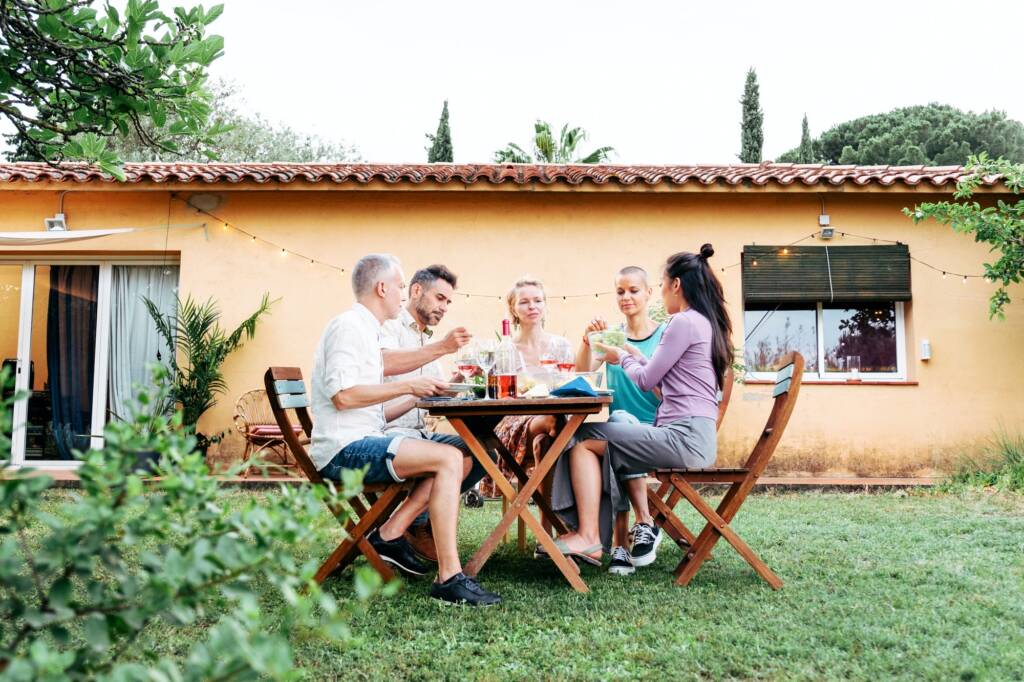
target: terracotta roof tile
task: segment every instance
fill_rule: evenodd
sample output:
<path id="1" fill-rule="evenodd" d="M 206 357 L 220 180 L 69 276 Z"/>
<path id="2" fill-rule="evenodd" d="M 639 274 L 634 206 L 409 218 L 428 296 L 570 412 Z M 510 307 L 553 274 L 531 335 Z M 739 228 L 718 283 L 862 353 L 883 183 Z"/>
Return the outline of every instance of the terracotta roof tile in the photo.
<path id="1" fill-rule="evenodd" d="M 922 166 L 864 166 L 778 163 L 720 165 L 561 165 L 499 164 L 367 164 L 227 163 L 129 163 L 124 166 L 128 182 L 183 183 L 203 184 L 252 182 L 259 183 L 349 183 L 366 184 L 377 180 L 392 184 L 404 183 L 525 184 L 581 186 L 587 183 L 629 185 L 682 185 L 687 183 L 765 186 L 772 182 L 784 186 L 799 183 L 807 186 L 844 184 L 893 186 L 897 184 L 916 186 L 922 183 L 937 187 L 954 184 L 964 173 L 961 166 L 926 167 Z M 95 168 L 82 164 L 65 164 L 55 167 L 40 163 L 0 163 L 0 182 L 114 182 Z M 995 185 L 999 178 L 986 178 L 986 184 Z"/>

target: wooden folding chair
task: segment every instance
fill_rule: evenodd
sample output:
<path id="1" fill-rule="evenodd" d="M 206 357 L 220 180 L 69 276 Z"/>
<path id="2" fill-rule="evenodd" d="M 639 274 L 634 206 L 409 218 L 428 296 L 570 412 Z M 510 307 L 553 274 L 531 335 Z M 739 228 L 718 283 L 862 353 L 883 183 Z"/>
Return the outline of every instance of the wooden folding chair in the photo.
<path id="1" fill-rule="evenodd" d="M 684 498 L 708 521 L 699 536 L 695 537 L 675 514 L 671 506 L 658 495 L 649 495 L 649 500 L 660 510 L 657 519 L 660 526 L 683 548 L 684 556 L 674 573 L 676 585 L 685 586 L 690 582 L 719 539 L 724 537 L 766 582 L 774 589 L 780 589 L 783 583 L 729 525 L 768 464 L 783 434 L 795 405 L 802 379 L 804 360 L 801 354 L 793 351 L 782 358 L 782 368 L 778 371 L 773 392 L 774 404 L 760 437 L 743 467 L 695 469 L 673 469 L 659 470 L 653 474 L 664 487 L 668 486 L 674 491 L 668 500 Z M 716 509 L 711 508 L 693 486 L 702 484 L 729 484 L 729 488 Z"/>
<path id="2" fill-rule="evenodd" d="M 681 498 L 681 494 L 669 483 L 660 483 L 656 488 L 648 487 L 647 493 L 652 516 L 656 525 L 663 527 L 664 515 L 661 510 L 665 508 L 674 509 Z M 731 398 L 735 377 L 734 371 L 730 366 L 726 373 L 719 403 L 716 429 L 720 429 Z M 669 535 L 681 547 L 689 547 L 695 538 L 687 531 L 689 537 L 680 533 L 674 528 L 666 529 Z M 625 536 L 628 526 L 628 511 L 618 512 L 616 519 L 616 535 Z"/>
<path id="3" fill-rule="evenodd" d="M 362 553 L 386 583 L 394 577 L 394 573 L 365 537 L 386 520 L 411 489 L 415 481 L 408 481 L 404 483 L 364 484 L 361 494 L 346 500 L 350 510 L 328 501 L 328 508 L 346 531 L 344 539 L 318 569 L 315 578 L 319 584 L 333 573 L 341 571 Z M 309 412 L 309 402 L 300 368 L 291 367 L 271 367 L 265 372 L 264 381 L 271 408 L 284 440 L 299 466 L 310 482 L 316 485 L 326 485 L 300 440 L 300 432 L 308 439 L 312 436 L 312 422 Z M 294 428 L 287 410 L 293 410 L 301 426 L 301 431 Z"/>

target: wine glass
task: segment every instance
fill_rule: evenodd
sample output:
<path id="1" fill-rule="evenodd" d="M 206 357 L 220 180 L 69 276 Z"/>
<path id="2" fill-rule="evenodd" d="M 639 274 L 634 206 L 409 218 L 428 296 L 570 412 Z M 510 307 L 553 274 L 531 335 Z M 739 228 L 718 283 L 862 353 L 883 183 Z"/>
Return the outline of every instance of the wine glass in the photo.
<path id="1" fill-rule="evenodd" d="M 483 340 L 477 343 L 476 354 L 476 363 L 483 372 L 485 387 L 485 399 L 491 398 L 490 391 L 490 373 L 495 363 L 496 345 L 494 341 L 488 340 Z"/>
<path id="2" fill-rule="evenodd" d="M 568 375 L 574 372 L 576 368 L 575 354 L 570 344 L 566 343 L 561 345 L 556 355 L 557 364 L 557 368 L 560 373 Z"/>
<path id="3" fill-rule="evenodd" d="M 471 378 L 476 372 L 478 366 L 477 361 L 477 350 L 474 344 L 468 344 L 459 349 L 456 358 L 456 366 L 464 381 L 469 382 Z"/>

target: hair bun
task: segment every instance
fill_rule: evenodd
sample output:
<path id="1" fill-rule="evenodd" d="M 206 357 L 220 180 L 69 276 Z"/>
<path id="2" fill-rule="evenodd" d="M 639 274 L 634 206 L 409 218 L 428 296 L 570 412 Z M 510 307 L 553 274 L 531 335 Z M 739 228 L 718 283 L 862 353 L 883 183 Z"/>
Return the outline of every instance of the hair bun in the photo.
<path id="1" fill-rule="evenodd" d="M 700 251 L 700 257 L 706 260 L 713 256 L 715 252 L 713 247 L 710 243 L 706 243 L 701 246 Z"/>

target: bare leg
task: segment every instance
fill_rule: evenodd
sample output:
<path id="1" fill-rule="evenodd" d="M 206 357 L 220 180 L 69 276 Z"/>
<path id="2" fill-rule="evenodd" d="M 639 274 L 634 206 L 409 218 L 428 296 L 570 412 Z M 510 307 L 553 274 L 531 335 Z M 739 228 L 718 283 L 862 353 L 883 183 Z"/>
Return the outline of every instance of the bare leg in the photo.
<path id="1" fill-rule="evenodd" d="M 428 504 L 433 534 L 438 555 L 438 578 L 442 582 L 463 570 L 458 554 L 456 533 L 459 507 L 459 492 L 465 466 L 463 454 L 456 447 L 423 440 L 405 439 L 400 444 L 393 463 L 396 474 L 402 478 L 431 475 L 432 483 L 428 492 Z M 397 522 L 395 527 L 387 528 L 392 533 L 405 531 Z M 408 519 L 410 523 L 415 514 L 411 512 Z"/>
<path id="2" fill-rule="evenodd" d="M 571 550 L 581 551 L 600 544 L 599 515 L 602 490 L 601 460 L 606 450 L 606 442 L 597 440 L 586 440 L 575 445 L 570 452 L 570 467 L 573 489 L 575 496 L 579 526 L 576 532 L 566 535 L 562 539 Z M 600 556 L 600 549 L 594 556 Z"/>
<path id="3" fill-rule="evenodd" d="M 653 525 L 653 517 L 650 511 L 647 494 L 647 477 L 627 479 L 626 484 L 628 496 L 633 506 L 636 522 Z"/>
<path id="4" fill-rule="evenodd" d="M 392 540 L 402 535 L 422 512 L 428 508 L 433 481 L 432 477 L 423 480 L 415 486 L 411 494 L 380 528 L 381 537 L 386 540 Z M 473 463 L 470 458 L 463 457 L 463 480 L 468 475 Z"/>

